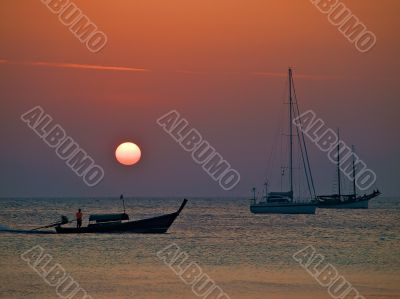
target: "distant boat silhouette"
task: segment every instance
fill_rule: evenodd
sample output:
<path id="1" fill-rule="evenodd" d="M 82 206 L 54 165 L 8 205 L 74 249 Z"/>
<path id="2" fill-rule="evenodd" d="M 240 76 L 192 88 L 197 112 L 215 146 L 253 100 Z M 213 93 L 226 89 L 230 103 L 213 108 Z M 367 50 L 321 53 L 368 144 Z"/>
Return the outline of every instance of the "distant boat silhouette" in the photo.
<path id="1" fill-rule="evenodd" d="M 317 196 L 318 203 L 317 204 L 318 208 L 343 209 L 368 209 L 369 201 L 370 200 L 380 195 L 381 193 L 378 189 L 369 194 L 365 194 L 362 196 L 357 196 L 356 181 L 356 174 L 355 159 L 354 146 L 352 146 L 352 152 L 353 158 L 352 162 L 353 178 L 352 177 L 353 193 L 351 194 L 342 194 L 341 185 L 340 154 L 340 144 L 338 139 L 337 150 L 337 170 L 338 194 L 324 195 Z M 339 129 L 337 134 L 339 138 Z"/>

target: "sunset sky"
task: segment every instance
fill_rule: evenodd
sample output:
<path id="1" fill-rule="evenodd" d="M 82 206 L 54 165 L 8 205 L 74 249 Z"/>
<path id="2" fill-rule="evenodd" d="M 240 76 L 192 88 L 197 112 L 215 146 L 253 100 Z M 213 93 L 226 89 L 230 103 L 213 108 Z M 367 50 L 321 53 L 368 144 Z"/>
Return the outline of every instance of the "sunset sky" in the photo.
<path id="1" fill-rule="evenodd" d="M 301 111 L 311 109 L 332 128 L 340 127 L 342 137 L 348 145 L 354 144 L 360 157 L 377 175 L 377 185 L 385 196 L 399 195 L 398 182 L 400 169 L 399 104 L 400 4 L 399 0 L 352 0 L 342 1 L 377 37 L 376 46 L 366 53 L 360 53 L 309 0 L 245 0 L 195 1 L 191 0 L 73 1 L 108 38 L 107 45 L 97 53 L 90 52 L 40 0 L 1 0 L 0 5 L 0 139 L 0 196 L 106 196 L 124 194 L 131 196 L 249 196 L 252 186 L 262 186 L 280 112 L 283 107 L 287 67 L 292 67 Z M 106 171 L 103 181 L 95 187 L 87 187 L 19 117 L 38 104 Z M 156 120 L 170 110 L 177 110 L 241 175 L 240 183 L 232 191 L 225 191 L 203 171 L 179 145 L 157 125 Z M 334 166 L 314 145 L 309 144 L 311 164 L 318 193 L 331 192 Z M 140 162 L 130 167 L 119 165 L 114 156 L 115 148 L 124 141 L 133 141 L 143 150 Z"/>

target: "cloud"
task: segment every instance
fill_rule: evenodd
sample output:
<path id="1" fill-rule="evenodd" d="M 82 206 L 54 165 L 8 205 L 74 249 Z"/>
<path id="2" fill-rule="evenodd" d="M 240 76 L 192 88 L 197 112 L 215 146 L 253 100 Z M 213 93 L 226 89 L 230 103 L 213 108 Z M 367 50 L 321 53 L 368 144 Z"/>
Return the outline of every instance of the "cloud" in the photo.
<path id="1" fill-rule="evenodd" d="M 2 59 L 0 59 L 0 64 L 18 65 L 38 67 L 66 68 L 69 69 L 95 70 L 104 71 L 131 72 L 151 72 L 151 70 L 146 68 L 136 68 L 124 66 L 113 66 L 97 65 L 89 64 L 67 63 L 52 62 L 36 61 L 13 61 Z M 329 80 L 352 79 L 356 79 L 347 77 L 334 75 L 317 75 L 303 74 L 296 72 L 297 73 L 293 76 L 297 79 L 314 80 Z M 287 78 L 287 72 L 276 72 L 258 71 L 246 73 L 236 72 L 223 72 L 219 74 L 234 74 L 251 75 L 267 77 L 272 77 Z M 192 75 L 210 75 L 210 73 L 202 71 L 188 70 L 172 70 L 172 72 L 183 74 Z"/>
<path id="2" fill-rule="evenodd" d="M 12 61 L 0 59 L 0 64 L 22 65 L 27 66 L 47 67 L 60 68 L 84 69 L 91 70 L 112 71 L 135 72 L 149 72 L 149 69 L 141 68 L 136 68 L 120 66 L 112 66 L 96 65 L 88 64 L 66 63 L 51 62 L 35 61 Z"/>

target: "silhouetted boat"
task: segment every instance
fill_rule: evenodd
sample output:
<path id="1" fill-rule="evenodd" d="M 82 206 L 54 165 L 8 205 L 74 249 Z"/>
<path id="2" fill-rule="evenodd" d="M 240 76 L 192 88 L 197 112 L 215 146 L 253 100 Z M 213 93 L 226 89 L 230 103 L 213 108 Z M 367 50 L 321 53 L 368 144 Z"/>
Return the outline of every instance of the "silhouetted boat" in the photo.
<path id="1" fill-rule="evenodd" d="M 352 174 L 353 194 L 342 194 L 341 187 L 340 152 L 339 133 L 339 129 L 337 132 L 338 137 L 337 150 L 337 170 L 338 190 L 338 194 L 324 195 L 317 196 L 318 201 L 317 206 L 319 208 L 342 209 L 368 209 L 369 201 L 370 200 L 380 195 L 382 193 L 378 190 L 374 190 L 372 193 L 359 196 L 357 195 L 356 182 L 356 174 L 355 159 L 354 146 L 352 146 L 352 152 L 353 157 L 352 162 L 352 166 L 353 176 Z"/>
<path id="2" fill-rule="evenodd" d="M 285 192 L 267 192 L 267 183 L 265 183 L 265 196 L 258 202 L 255 193 L 255 188 L 253 188 L 253 198 L 251 199 L 250 210 L 252 213 L 259 214 L 315 214 L 316 207 L 315 200 L 315 194 L 314 185 L 311 173 L 306 145 L 304 139 L 304 135 L 301 135 L 303 139 L 301 139 L 297 128 L 299 139 L 299 146 L 301 150 L 301 154 L 302 158 L 310 196 L 312 199 L 304 202 L 294 201 L 293 182 L 293 122 L 293 114 L 299 115 L 299 110 L 296 98 L 295 105 L 294 105 L 292 97 L 294 87 L 293 82 L 292 70 L 289 68 L 288 74 L 289 78 L 289 157 L 289 191 Z"/>
<path id="3" fill-rule="evenodd" d="M 75 227 L 65 227 L 62 225 L 69 223 L 67 219 L 64 218 L 62 222 L 57 224 L 55 227 L 56 232 L 61 234 L 76 233 L 166 233 L 174 221 L 176 219 L 187 203 L 187 199 L 184 199 L 180 207 L 176 212 L 155 217 L 140 220 L 130 221 L 127 213 L 113 214 L 100 214 L 90 215 L 89 220 L 89 226 L 79 228 Z"/>
<path id="4" fill-rule="evenodd" d="M 371 194 L 365 194 L 362 196 L 354 196 L 353 194 L 347 195 L 341 195 L 340 198 L 338 194 L 330 195 L 318 196 L 318 201 L 317 208 L 344 209 L 368 209 L 369 201 L 370 200 L 380 195 L 382 193 L 378 190 L 374 190 Z"/>

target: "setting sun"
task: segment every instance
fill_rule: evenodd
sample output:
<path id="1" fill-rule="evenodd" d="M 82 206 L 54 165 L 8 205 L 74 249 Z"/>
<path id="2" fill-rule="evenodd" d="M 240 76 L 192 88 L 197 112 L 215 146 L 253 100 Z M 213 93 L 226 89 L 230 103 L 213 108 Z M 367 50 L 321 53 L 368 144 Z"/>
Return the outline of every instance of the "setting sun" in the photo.
<path id="1" fill-rule="evenodd" d="M 131 142 L 126 142 L 121 144 L 116 148 L 115 155 L 118 162 L 124 165 L 131 165 L 135 164 L 140 160 L 141 156 L 141 151 L 139 147 L 135 144 Z"/>

